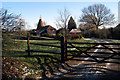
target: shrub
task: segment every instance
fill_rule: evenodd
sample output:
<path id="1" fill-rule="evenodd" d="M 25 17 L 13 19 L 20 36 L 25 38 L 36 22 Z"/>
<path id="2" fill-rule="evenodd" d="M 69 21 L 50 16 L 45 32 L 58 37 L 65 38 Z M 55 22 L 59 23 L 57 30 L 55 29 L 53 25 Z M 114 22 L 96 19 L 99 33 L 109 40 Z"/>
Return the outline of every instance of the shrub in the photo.
<path id="1" fill-rule="evenodd" d="M 72 38 L 71 34 L 67 34 L 66 38 L 68 39 L 72 39 Z"/>
<path id="2" fill-rule="evenodd" d="M 107 29 L 99 29 L 97 30 L 90 30 L 86 31 L 83 33 L 84 37 L 89 38 L 93 37 L 96 38 L 103 38 L 101 39 L 106 38 L 110 38 L 111 34 L 109 30 Z"/>
<path id="3" fill-rule="evenodd" d="M 51 35 L 47 33 L 44 33 L 40 36 L 46 37 L 55 38 L 55 35 Z"/>
<path id="4" fill-rule="evenodd" d="M 120 27 L 116 27 L 115 29 L 114 27 L 113 34 L 113 38 L 118 39 L 120 39 Z"/>
<path id="5" fill-rule="evenodd" d="M 73 35 L 71 39 L 80 39 L 85 38 L 81 35 L 83 34 L 75 34 L 74 37 Z"/>
<path id="6" fill-rule="evenodd" d="M 56 39 L 61 40 L 62 35 L 63 37 L 62 33 L 58 33 L 56 36 Z"/>

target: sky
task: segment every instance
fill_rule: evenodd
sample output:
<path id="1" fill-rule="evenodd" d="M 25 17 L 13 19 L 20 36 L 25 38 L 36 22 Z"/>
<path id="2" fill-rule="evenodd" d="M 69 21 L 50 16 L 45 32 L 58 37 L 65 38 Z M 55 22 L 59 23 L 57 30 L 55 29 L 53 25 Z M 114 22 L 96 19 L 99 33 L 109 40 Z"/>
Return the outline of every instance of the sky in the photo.
<path id="1" fill-rule="evenodd" d="M 21 14 L 21 17 L 26 21 L 29 26 L 30 24 L 30 27 L 26 27 L 30 29 L 35 29 L 37 26 L 38 21 L 39 21 L 41 15 L 43 21 L 45 21 L 47 25 L 50 25 L 56 28 L 57 28 L 56 25 L 56 20 L 59 16 L 58 12 L 64 10 L 64 8 L 68 8 L 67 9 L 70 13 L 71 15 L 74 19 L 78 26 L 79 24 L 79 18 L 82 14 L 81 10 L 84 8 L 89 6 L 90 5 L 102 3 L 103 4 L 108 8 L 110 9 L 113 14 L 115 14 L 116 22 L 118 19 L 118 1 L 112 2 L 114 1 L 109 2 L 108 0 L 108 2 L 104 1 L 100 2 L 99 0 L 99 2 L 95 1 L 89 2 L 90 1 L 82 2 L 84 1 L 78 2 L 70 2 L 72 1 L 66 2 L 46 2 L 48 1 L 44 2 L 43 1 L 37 2 L 19 2 L 15 1 L 17 2 L 11 1 L 12 2 L 10 2 L 6 1 L 2 2 L 2 8 L 5 9 L 9 10 L 9 12 L 13 13 L 18 15 Z"/>

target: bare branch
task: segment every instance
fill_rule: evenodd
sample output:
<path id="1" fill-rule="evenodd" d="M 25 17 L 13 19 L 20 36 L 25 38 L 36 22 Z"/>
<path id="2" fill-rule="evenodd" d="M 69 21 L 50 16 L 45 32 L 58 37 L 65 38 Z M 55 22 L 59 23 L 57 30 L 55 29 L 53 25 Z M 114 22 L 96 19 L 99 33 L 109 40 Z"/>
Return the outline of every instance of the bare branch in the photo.
<path id="1" fill-rule="evenodd" d="M 115 22 L 114 19 L 115 19 L 114 14 L 111 14 L 110 9 L 108 9 L 105 5 L 101 4 L 95 4 L 91 6 L 88 6 L 88 8 L 84 8 L 82 11 L 82 14 L 83 12 L 81 19 L 80 17 L 80 22 L 86 22 L 87 23 L 96 25 L 96 29 L 97 28 L 102 25 L 109 25 L 114 23 Z"/>
<path id="2" fill-rule="evenodd" d="M 56 21 L 56 26 L 58 26 L 60 28 L 65 28 L 67 26 L 67 22 L 70 16 L 70 14 L 66 8 L 65 7 L 64 11 L 59 11 L 58 15 L 59 14 L 58 20 L 57 18 Z"/>
<path id="3" fill-rule="evenodd" d="M 8 10 L 2 9 L 0 9 L 0 14 L 1 14 L 0 18 L 0 22 L 2 29 L 9 30 L 9 31 L 14 30 L 12 29 L 19 26 L 20 29 L 20 25 L 21 27 L 22 29 L 23 24 L 22 27 L 20 24 L 26 23 L 25 22 L 23 19 L 20 19 L 20 15 L 16 15 L 12 13 L 9 13 Z M 20 22 L 21 20 L 21 23 Z M 25 25 L 26 24 L 24 24 L 24 25 Z"/>

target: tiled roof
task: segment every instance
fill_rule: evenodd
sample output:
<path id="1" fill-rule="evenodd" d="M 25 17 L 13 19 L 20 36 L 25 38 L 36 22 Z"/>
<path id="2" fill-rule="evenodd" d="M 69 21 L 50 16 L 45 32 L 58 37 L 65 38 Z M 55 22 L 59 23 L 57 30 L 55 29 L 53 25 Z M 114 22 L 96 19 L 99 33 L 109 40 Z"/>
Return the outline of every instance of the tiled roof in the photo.
<path id="1" fill-rule="evenodd" d="M 81 30 L 79 29 L 73 29 L 69 32 L 81 32 Z"/>

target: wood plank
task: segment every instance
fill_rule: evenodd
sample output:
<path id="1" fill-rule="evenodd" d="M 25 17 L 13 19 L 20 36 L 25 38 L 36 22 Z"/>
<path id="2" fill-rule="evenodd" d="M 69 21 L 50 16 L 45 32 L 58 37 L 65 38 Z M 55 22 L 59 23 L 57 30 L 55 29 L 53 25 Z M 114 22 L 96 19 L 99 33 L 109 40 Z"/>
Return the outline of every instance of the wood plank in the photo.
<path id="1" fill-rule="evenodd" d="M 27 45 L 28 51 L 27 49 L 28 55 L 29 57 L 30 55 L 30 33 L 28 31 L 27 36 Z"/>
<path id="2" fill-rule="evenodd" d="M 86 53 L 93 54 L 93 53 L 96 54 L 113 54 L 115 53 L 105 52 L 88 52 Z M 83 53 L 84 53 L 84 52 L 83 51 Z"/>
<path id="3" fill-rule="evenodd" d="M 65 61 L 65 38 L 63 37 L 61 37 L 61 62 L 64 63 Z"/>
<path id="4" fill-rule="evenodd" d="M 86 55 L 79 55 L 81 56 L 78 55 L 74 58 L 92 58 Z M 100 58 L 108 58 L 110 56 L 93 56 L 91 57 Z M 114 57 L 109 59 L 120 59 L 120 57 L 115 57 L 117 58 Z M 73 55 L 69 55 L 67 56 L 71 56 Z"/>
<path id="5" fill-rule="evenodd" d="M 81 42 L 68 42 L 69 45 L 70 43 L 73 44 L 91 44 L 104 45 L 120 45 L 120 43 L 87 43 L 83 42 L 85 43 Z"/>
<path id="6" fill-rule="evenodd" d="M 95 47 L 92 49 L 108 49 L 104 47 Z M 81 47 L 75 46 L 75 48 L 91 48 L 89 47 Z M 109 49 L 114 49 L 120 50 L 120 48 L 109 48 Z M 71 46 L 67 46 L 67 48 L 74 48 Z"/>
<path id="7" fill-rule="evenodd" d="M 113 63 L 120 64 L 120 62 L 110 61 L 101 61 L 103 62 L 100 61 L 90 60 L 78 59 L 68 59 L 70 60 L 83 61 L 93 62 L 104 63 Z"/>
<path id="8" fill-rule="evenodd" d="M 55 40 L 57 39 L 46 37 L 30 37 L 30 40 Z"/>
<path id="9" fill-rule="evenodd" d="M 47 46 L 52 47 L 61 48 L 61 46 L 51 45 L 38 43 L 31 43 L 29 44 L 36 45 Z"/>
<path id="10" fill-rule="evenodd" d="M 45 51 L 41 50 L 30 50 L 30 52 L 35 52 L 46 53 L 57 54 L 62 54 L 57 52 L 51 51 L 47 51 L 43 50 Z M 26 51 L 27 53 L 27 50 Z"/>

